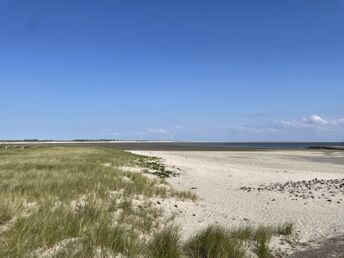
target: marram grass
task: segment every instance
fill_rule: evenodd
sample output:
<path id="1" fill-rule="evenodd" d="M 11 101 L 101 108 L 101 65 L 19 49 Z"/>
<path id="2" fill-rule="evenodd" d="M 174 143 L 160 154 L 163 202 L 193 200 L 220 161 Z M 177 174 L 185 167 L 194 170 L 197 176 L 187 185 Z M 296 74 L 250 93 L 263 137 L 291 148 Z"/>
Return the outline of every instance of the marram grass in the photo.
<path id="1" fill-rule="evenodd" d="M 160 187 L 165 182 L 160 179 L 151 179 L 141 174 L 122 171 L 119 167 L 135 165 L 138 159 L 145 158 L 129 153 L 110 149 L 89 147 L 34 147 L 27 149 L 0 149 L 0 257 L 8 257 L 41 256 L 53 250 L 55 256 L 61 256 L 92 257 L 96 255 L 122 254 L 130 257 L 134 257 L 147 252 L 149 236 L 153 234 L 162 223 L 161 211 L 155 208 L 149 200 L 150 197 L 173 197 L 194 198 L 187 193 L 171 190 L 167 187 Z M 131 203 L 137 196 L 142 200 L 142 204 L 137 207 Z M 111 164 L 109 167 L 103 164 Z"/>

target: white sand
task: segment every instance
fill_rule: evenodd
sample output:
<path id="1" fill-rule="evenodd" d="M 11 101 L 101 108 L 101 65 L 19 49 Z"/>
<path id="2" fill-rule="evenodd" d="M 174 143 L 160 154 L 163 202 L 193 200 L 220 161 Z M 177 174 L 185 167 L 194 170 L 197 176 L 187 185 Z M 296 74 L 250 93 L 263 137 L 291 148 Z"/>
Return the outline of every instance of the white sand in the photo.
<path id="1" fill-rule="evenodd" d="M 316 178 L 321 179 L 329 179 L 344 178 L 344 164 L 333 164 L 331 158 L 344 159 L 344 152 L 300 151 L 251 151 L 247 152 L 237 151 L 216 152 L 212 151 L 135 151 L 135 153 L 162 158 L 167 165 L 179 167 L 182 172 L 180 176 L 168 179 L 169 183 L 177 189 L 182 190 L 190 190 L 196 193 L 201 199 L 195 204 L 178 200 L 170 200 L 161 204 L 167 211 L 175 215 L 175 220 L 181 227 L 184 238 L 207 225 L 216 223 L 228 226 L 235 226 L 247 223 L 254 225 L 271 225 L 286 222 L 294 222 L 300 242 L 305 242 L 329 237 L 344 234 L 344 197 L 343 192 L 332 196 L 324 190 L 324 195 L 334 201 L 329 202 L 325 199 L 303 199 L 291 200 L 289 193 L 283 193 L 276 191 L 260 191 L 256 190 L 249 192 L 238 190 L 242 185 L 256 188 L 263 184 L 268 184 L 278 182 L 308 180 Z M 326 159 L 326 163 L 322 160 L 316 162 L 317 158 Z"/>

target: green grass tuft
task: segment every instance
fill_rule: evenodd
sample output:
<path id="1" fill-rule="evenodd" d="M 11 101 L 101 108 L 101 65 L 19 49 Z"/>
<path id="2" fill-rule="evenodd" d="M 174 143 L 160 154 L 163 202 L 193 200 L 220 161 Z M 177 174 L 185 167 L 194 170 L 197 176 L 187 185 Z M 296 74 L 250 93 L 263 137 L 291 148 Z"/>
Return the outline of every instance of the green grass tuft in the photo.
<path id="1" fill-rule="evenodd" d="M 273 233 L 273 231 L 269 228 L 261 226 L 256 231 L 254 235 L 255 243 L 255 252 L 259 258 L 267 258 L 272 257 L 272 254 L 268 244 L 269 244 L 269 242 Z"/>
<path id="2" fill-rule="evenodd" d="M 200 258 L 216 257 L 231 258 L 236 258 L 247 257 L 245 250 L 247 250 L 247 243 L 254 243 L 255 248 L 253 250 L 256 255 L 261 258 L 268 258 L 272 257 L 272 251 L 269 247 L 269 242 L 272 236 L 278 234 L 288 235 L 293 232 L 289 230 L 292 224 L 287 223 L 276 227 L 267 227 L 261 226 L 256 229 L 251 226 L 244 226 L 236 228 L 228 229 L 213 225 L 202 230 L 188 240 L 184 246 L 184 251 L 189 257 Z"/>
<path id="3" fill-rule="evenodd" d="M 138 166 L 145 168 L 145 173 L 151 174 L 157 176 L 161 178 L 167 178 L 173 176 L 177 176 L 178 174 L 177 172 L 167 169 L 164 164 L 163 164 L 159 158 L 153 157 L 137 156 L 139 157 L 137 161 L 136 160 Z"/>
<path id="4" fill-rule="evenodd" d="M 155 258 L 176 258 L 181 257 L 180 240 L 180 234 L 178 228 L 174 226 L 166 226 L 163 230 L 156 233 L 151 241 L 149 245 L 149 253 L 148 257 Z"/>
<path id="5" fill-rule="evenodd" d="M 279 225 L 274 229 L 276 230 L 274 230 L 276 234 L 283 235 L 287 236 L 293 234 L 294 230 L 294 225 L 291 223 L 287 223 Z"/>
<path id="6" fill-rule="evenodd" d="M 10 208 L 6 205 L 0 204 L 0 225 L 2 225 L 11 220 L 12 218 L 12 212 Z"/>
<path id="7" fill-rule="evenodd" d="M 209 227 L 201 231 L 189 240 L 186 242 L 184 249 L 187 255 L 191 257 L 198 258 L 226 257 L 227 258 L 238 258 L 245 257 L 245 253 L 242 247 L 242 242 L 237 239 L 232 237 L 231 232 L 225 229 L 218 226 L 209 226 Z"/>

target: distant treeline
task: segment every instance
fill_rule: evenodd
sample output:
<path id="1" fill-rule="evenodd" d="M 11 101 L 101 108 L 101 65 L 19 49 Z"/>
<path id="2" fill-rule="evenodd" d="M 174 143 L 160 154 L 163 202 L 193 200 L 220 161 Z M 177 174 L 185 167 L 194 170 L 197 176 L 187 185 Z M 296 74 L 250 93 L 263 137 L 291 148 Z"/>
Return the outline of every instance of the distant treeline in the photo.
<path id="1" fill-rule="evenodd" d="M 31 139 L 18 139 L 14 140 L 0 140 L 0 142 L 71 142 L 69 141 L 78 142 L 89 142 L 106 141 L 118 141 L 115 139 L 82 139 L 64 140 L 54 140 L 48 139 L 50 140 Z"/>
<path id="2" fill-rule="evenodd" d="M 55 141 L 53 140 L 47 140 L 31 139 L 18 139 L 14 140 L 0 140 L 0 142 L 46 142 Z"/>
<path id="3" fill-rule="evenodd" d="M 74 139 L 71 141 L 76 142 L 86 142 L 101 141 L 119 141 L 115 139 Z"/>

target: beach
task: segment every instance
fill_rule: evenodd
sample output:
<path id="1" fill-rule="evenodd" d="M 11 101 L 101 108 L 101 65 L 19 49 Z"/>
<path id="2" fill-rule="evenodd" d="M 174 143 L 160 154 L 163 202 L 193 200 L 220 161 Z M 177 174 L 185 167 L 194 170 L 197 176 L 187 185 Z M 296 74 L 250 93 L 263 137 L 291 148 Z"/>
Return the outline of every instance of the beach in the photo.
<path id="1" fill-rule="evenodd" d="M 168 179 L 169 183 L 178 190 L 192 190 L 200 199 L 196 202 L 185 202 L 178 200 L 169 200 L 160 202 L 168 215 L 173 215 L 176 223 L 180 226 L 183 238 L 187 238 L 199 229 L 211 224 L 216 224 L 231 227 L 249 224 L 254 226 L 275 224 L 289 222 L 293 223 L 295 227 L 295 243 L 294 248 L 300 249 L 315 245 L 331 237 L 339 236 L 344 234 L 344 152 L 339 151 L 307 150 L 269 150 L 265 151 L 256 150 L 252 151 L 133 151 L 134 153 L 161 158 L 167 166 L 178 171 L 179 175 Z M 277 243 L 278 248 L 291 249 L 290 245 L 285 247 Z"/>
<path id="2" fill-rule="evenodd" d="M 344 167 L 343 160 L 344 152 L 329 150 L 275 150 L 269 149 L 211 150 L 205 149 L 189 151 L 190 145 L 178 150 L 155 150 L 123 151 L 110 146 L 50 145 L 12 145 L 0 145 L 0 183 L 0 257 L 21 257 L 33 255 L 39 257 L 136 257 L 203 257 L 203 250 L 209 250 L 209 257 L 291 257 L 295 258 L 322 257 L 342 257 L 344 230 Z M 177 148 L 175 144 L 162 145 L 158 148 Z"/>

